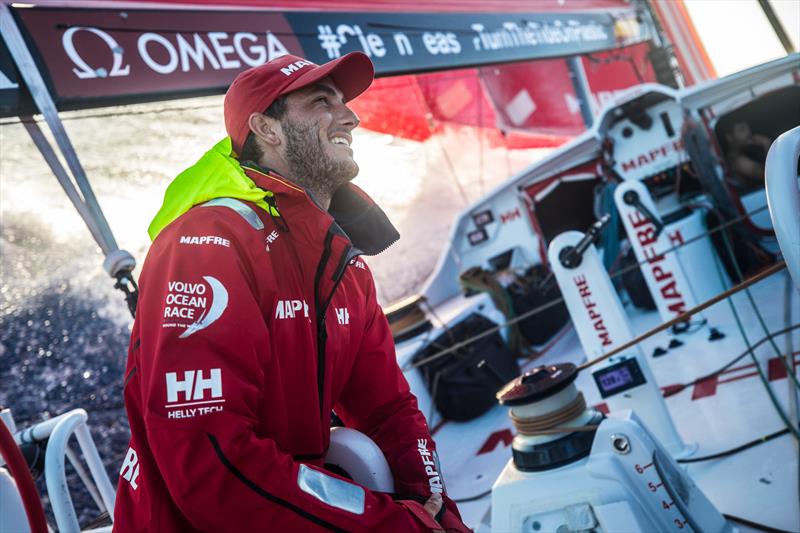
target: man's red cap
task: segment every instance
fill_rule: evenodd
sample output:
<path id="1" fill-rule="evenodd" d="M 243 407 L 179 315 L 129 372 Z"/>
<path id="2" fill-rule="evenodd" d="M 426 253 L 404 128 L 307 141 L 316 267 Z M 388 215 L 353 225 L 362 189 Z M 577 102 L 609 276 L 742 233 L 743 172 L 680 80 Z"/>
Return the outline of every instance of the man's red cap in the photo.
<path id="1" fill-rule="evenodd" d="M 248 121 L 251 114 L 255 112 L 262 113 L 280 96 L 313 84 L 326 77 L 330 77 L 343 94 L 345 101 L 350 101 L 366 90 L 372 82 L 374 75 L 374 65 L 365 53 L 353 52 L 322 65 L 318 65 L 297 56 L 286 55 L 240 73 L 229 87 L 224 100 L 224 117 L 226 130 L 231 139 L 234 152 L 240 153 L 250 132 Z"/>

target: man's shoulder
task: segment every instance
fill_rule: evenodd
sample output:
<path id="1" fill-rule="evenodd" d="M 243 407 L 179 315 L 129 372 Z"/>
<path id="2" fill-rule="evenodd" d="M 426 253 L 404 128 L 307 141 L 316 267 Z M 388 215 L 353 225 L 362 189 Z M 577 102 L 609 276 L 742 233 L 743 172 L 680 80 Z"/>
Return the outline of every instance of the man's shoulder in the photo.
<path id="1" fill-rule="evenodd" d="M 266 243 L 271 231 L 258 216 L 255 211 L 259 207 L 237 200 L 229 202 L 211 202 L 195 206 L 175 219 L 160 232 L 148 251 L 142 270 L 142 278 L 149 278 L 165 271 L 174 272 L 244 272 L 255 280 L 255 271 L 260 273 L 259 279 L 270 280 L 268 274 L 274 267 L 274 262 Z"/>
<path id="2" fill-rule="evenodd" d="M 367 276 L 372 279 L 372 272 L 366 260 L 363 256 L 356 256 L 349 260 L 349 266 L 356 275 L 361 276 Z"/>
<path id="3" fill-rule="evenodd" d="M 372 299 L 377 298 L 375 282 L 373 273 L 364 257 L 360 256 L 356 256 L 349 261 L 347 272 L 345 279 L 347 284 L 351 284 L 358 292 L 364 294 L 365 298 Z"/>
<path id="4" fill-rule="evenodd" d="M 258 207 L 248 202 L 231 198 L 217 198 L 207 202 L 196 205 L 178 217 L 164 229 L 154 243 L 168 245 L 172 243 L 181 244 L 216 245 L 226 247 L 230 247 L 233 242 L 246 241 L 254 239 L 261 240 L 265 229 L 265 224 L 260 215 Z"/>

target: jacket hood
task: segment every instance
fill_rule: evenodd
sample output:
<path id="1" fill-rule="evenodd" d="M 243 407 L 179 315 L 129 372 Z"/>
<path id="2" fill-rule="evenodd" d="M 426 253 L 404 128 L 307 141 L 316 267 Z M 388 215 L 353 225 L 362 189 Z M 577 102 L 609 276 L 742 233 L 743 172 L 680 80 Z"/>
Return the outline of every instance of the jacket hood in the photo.
<path id="1" fill-rule="evenodd" d="M 231 138 L 226 137 L 203 155 L 197 163 L 180 173 L 167 188 L 162 205 L 148 228 L 149 237 L 154 240 L 163 229 L 194 206 L 218 198 L 231 198 L 252 202 L 273 216 L 281 216 L 273 201 L 268 202 L 264 199 L 275 198 L 275 193 L 258 185 L 246 172 L 246 170 L 260 179 L 253 171 L 265 175 L 262 169 L 244 167 L 232 155 Z M 351 182 L 334 192 L 328 212 L 356 247 L 366 255 L 374 255 L 384 250 L 399 239 L 399 234 L 386 215 L 369 196 Z"/>
<path id="2" fill-rule="evenodd" d="M 231 138 L 226 137 L 207 152 L 192 166 L 180 173 L 167 188 L 162 205 L 148 228 L 149 237 L 154 240 L 164 228 L 192 207 L 216 198 L 225 197 L 238 199 L 252 202 L 267 211 L 270 209 L 264 198 L 273 194 L 256 186 L 253 180 L 247 176 L 237 160 L 231 156 Z"/>

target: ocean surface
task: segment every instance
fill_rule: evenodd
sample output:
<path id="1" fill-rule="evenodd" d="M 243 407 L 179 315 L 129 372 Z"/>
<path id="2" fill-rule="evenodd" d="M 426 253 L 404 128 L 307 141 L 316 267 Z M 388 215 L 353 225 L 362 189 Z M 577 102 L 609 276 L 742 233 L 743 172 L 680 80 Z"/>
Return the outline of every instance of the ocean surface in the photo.
<path id="1" fill-rule="evenodd" d="M 78 407 L 88 410 L 90 429 L 114 485 L 130 437 L 120 391 L 132 321 L 121 294 L 102 270 L 102 254 L 21 124 L 0 120 L 0 406 L 11 408 L 19 428 Z M 355 181 L 383 207 L 400 231 L 401 240 L 380 256 L 366 259 L 375 273 L 381 303 L 387 304 L 414 293 L 429 276 L 447 242 L 454 217 L 470 203 L 520 169 L 544 155 L 546 150 L 508 151 L 481 141 L 475 131 L 452 128 L 442 135 L 421 143 L 367 131 L 356 131 L 353 147 L 361 172 Z M 224 136 L 221 96 L 190 100 L 61 114 L 65 125 L 120 247 L 132 253 L 141 266 L 149 245 L 146 228 L 159 206 L 169 181 Z M 74 487 L 72 494 L 83 527 L 100 513 L 68 464 L 66 469 Z"/>

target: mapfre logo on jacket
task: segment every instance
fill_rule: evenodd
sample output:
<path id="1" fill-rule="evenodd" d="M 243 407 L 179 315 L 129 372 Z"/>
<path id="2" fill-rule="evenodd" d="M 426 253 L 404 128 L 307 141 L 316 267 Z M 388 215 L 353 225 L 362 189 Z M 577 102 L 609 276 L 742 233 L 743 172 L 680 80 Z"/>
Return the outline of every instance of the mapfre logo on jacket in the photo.
<path id="1" fill-rule="evenodd" d="M 217 279 L 211 276 L 204 276 L 198 280 L 174 280 L 168 281 L 166 294 L 164 300 L 164 306 L 162 328 L 178 328 L 183 330 L 179 337 L 184 338 L 188 337 L 199 331 L 209 327 L 221 317 L 228 305 L 228 292 L 224 285 Z"/>
<path id="2" fill-rule="evenodd" d="M 277 301 L 275 309 L 275 319 L 290 319 L 302 316 L 302 317 L 309 318 L 308 305 L 305 300 L 289 299 L 283 299 Z"/>

